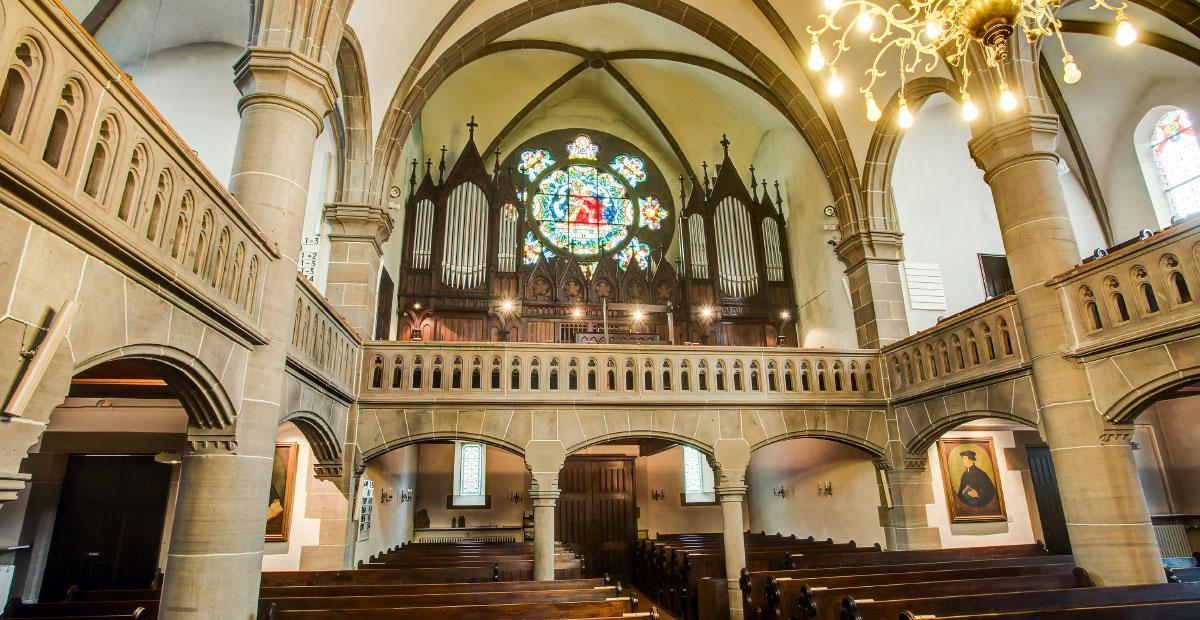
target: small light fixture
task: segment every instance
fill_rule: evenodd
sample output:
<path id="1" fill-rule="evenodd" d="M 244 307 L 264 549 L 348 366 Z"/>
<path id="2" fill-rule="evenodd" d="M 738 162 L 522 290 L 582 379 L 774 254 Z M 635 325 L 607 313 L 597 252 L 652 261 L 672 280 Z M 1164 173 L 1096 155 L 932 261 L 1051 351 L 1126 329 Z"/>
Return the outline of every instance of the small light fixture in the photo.
<path id="1" fill-rule="evenodd" d="M 420 303 L 418 302 L 416 303 L 414 303 L 413 307 L 418 310 L 422 307 Z"/>
<path id="2" fill-rule="evenodd" d="M 969 94 L 963 91 L 962 104 L 962 113 L 964 120 L 971 121 L 975 120 L 978 116 L 978 110 L 977 108 L 971 99 Z"/>
<path id="3" fill-rule="evenodd" d="M 865 92 L 866 107 L 867 111 L 867 117 L 870 122 L 876 122 L 881 118 L 882 112 L 870 91 Z"/>
<path id="4" fill-rule="evenodd" d="M 645 319 L 645 314 L 643 310 L 638 309 L 633 312 L 632 319 L 637 322 L 641 322 Z"/>
<path id="5" fill-rule="evenodd" d="M 838 96 L 843 92 L 844 87 L 835 68 L 830 66 L 830 77 L 827 85 L 828 93 L 832 96 Z"/>
<path id="6" fill-rule="evenodd" d="M 701 309 L 701 316 L 706 319 L 712 318 L 714 314 L 714 309 L 710 306 L 703 306 Z"/>
<path id="7" fill-rule="evenodd" d="M 1118 44 L 1122 46 L 1127 46 L 1135 42 L 1138 36 L 1137 30 L 1132 26 L 1123 10 L 1118 10 L 1116 19 L 1117 27 L 1116 39 Z"/>
<path id="8" fill-rule="evenodd" d="M 863 11 L 858 18 L 857 23 L 858 30 L 862 32 L 869 32 L 873 27 L 873 19 L 871 13 L 868 11 Z"/>
<path id="9" fill-rule="evenodd" d="M 830 481 L 818 481 L 817 486 L 818 491 L 818 495 L 831 496 L 833 495 L 832 484 Z"/>
<path id="10" fill-rule="evenodd" d="M 808 59 L 808 66 L 812 71 L 817 71 L 824 67 L 825 63 L 824 57 L 821 51 L 817 37 L 813 36 L 811 40 L 810 52 Z"/>
<path id="11" fill-rule="evenodd" d="M 786 311 L 782 311 L 779 316 L 782 320 L 786 321 L 790 319 L 790 313 Z"/>
<path id="12" fill-rule="evenodd" d="M 413 497 L 413 489 L 409 488 L 401 491 L 399 498 L 402 503 L 412 501 Z"/>
<path id="13" fill-rule="evenodd" d="M 501 302 L 501 310 L 506 313 L 513 311 L 514 305 L 512 301 L 506 299 Z"/>
<path id="14" fill-rule="evenodd" d="M 784 486 L 777 486 L 773 488 L 773 495 L 782 498 L 786 497 L 786 492 Z"/>
<path id="15" fill-rule="evenodd" d="M 509 499 L 511 501 L 515 504 L 519 504 L 524 499 L 520 492 L 515 491 L 510 494 Z"/>
<path id="16" fill-rule="evenodd" d="M 898 123 L 899 127 L 906 129 L 912 127 L 914 119 L 907 105 L 905 98 L 901 97 L 899 100 L 899 104 Z"/>
<path id="17" fill-rule="evenodd" d="M 652 490 L 651 497 L 654 501 L 660 501 L 665 499 L 666 495 L 665 490 Z"/>
<path id="18" fill-rule="evenodd" d="M 395 496 L 391 494 L 384 490 L 379 496 L 379 502 L 381 505 L 386 504 L 394 500 Z"/>
<path id="19" fill-rule="evenodd" d="M 1000 86 L 1000 105 L 1003 110 L 1010 111 L 1017 107 L 1017 101 L 1015 97 L 1008 88 L 1007 84 L 1002 83 Z"/>
<path id="20" fill-rule="evenodd" d="M 1072 55 L 1066 54 L 1063 59 L 1064 69 L 1063 79 L 1066 84 L 1073 84 L 1081 80 L 1082 74 L 1075 62 Z"/>
<path id="21" fill-rule="evenodd" d="M 583 312 L 580 308 L 576 308 L 572 310 L 572 317 L 577 319 L 582 317 L 583 313 Z"/>

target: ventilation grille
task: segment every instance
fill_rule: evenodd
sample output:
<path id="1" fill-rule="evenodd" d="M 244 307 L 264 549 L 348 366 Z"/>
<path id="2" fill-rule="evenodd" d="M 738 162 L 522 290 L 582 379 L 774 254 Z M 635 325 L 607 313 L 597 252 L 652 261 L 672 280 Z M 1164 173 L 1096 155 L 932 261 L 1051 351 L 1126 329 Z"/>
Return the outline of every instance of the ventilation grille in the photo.
<path id="1" fill-rule="evenodd" d="M 939 265 L 930 263 L 916 263 L 904 262 L 904 269 L 909 295 L 911 309 L 942 311 L 947 309 L 943 284 Z"/>
<path id="2" fill-rule="evenodd" d="M 1193 555 L 1187 535 L 1186 528 L 1183 524 L 1175 523 L 1171 524 L 1157 524 L 1153 526 L 1162 558 L 1181 557 L 1187 557 Z"/>

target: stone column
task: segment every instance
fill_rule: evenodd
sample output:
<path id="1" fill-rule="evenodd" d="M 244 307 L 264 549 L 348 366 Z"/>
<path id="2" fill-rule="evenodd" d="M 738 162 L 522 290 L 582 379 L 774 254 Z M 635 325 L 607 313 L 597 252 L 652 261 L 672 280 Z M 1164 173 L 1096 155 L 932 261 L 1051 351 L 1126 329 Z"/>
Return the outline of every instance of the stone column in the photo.
<path id="1" fill-rule="evenodd" d="M 899 263 L 903 258 L 900 233 L 890 232 L 868 231 L 848 236 L 836 248 L 839 259 L 845 264 L 859 345 L 863 348 L 880 348 L 909 336 Z"/>
<path id="2" fill-rule="evenodd" d="M 1110 586 L 1164 582 L 1161 561 L 1128 441 L 1121 441 L 1121 429 L 1110 429 L 1096 408 L 1084 369 L 1062 355 L 1071 348 L 1071 327 L 1054 291 L 1042 284 L 1081 262 L 1059 179 L 1055 144 L 1060 125 L 1053 115 L 1015 115 L 976 132 L 968 148 L 991 188 L 1033 366 L 1033 378 L 1040 408 L 1041 432 L 1050 447 L 1076 564 L 1088 570 L 1099 585 Z"/>
<path id="3" fill-rule="evenodd" d="M 329 71 L 290 51 L 249 48 L 235 66 L 236 82 L 243 95 L 239 105 L 241 123 L 229 189 L 260 228 L 276 243 L 283 257 L 269 264 L 261 297 L 261 327 L 270 342 L 255 348 L 248 361 L 244 395 L 234 429 L 191 429 L 188 453 L 184 456 L 159 617 L 164 620 L 256 617 L 268 493 L 282 395 L 287 345 L 291 335 L 296 289 L 297 259 L 300 249 L 312 155 L 316 138 L 336 96 Z"/>
<path id="4" fill-rule="evenodd" d="M 325 217 L 331 223 L 329 264 L 325 296 L 333 306 L 364 339 L 374 339 L 379 278 L 383 244 L 389 238 L 393 228 L 392 218 L 384 208 L 370 205 L 356 205 L 341 203 L 326 204 Z"/>
<path id="5" fill-rule="evenodd" d="M 746 566 L 743 512 L 743 505 L 747 489 L 745 482 L 746 469 L 749 462 L 749 447 L 745 440 L 719 440 L 710 463 L 714 470 L 715 482 L 715 492 L 722 509 L 724 551 L 728 602 L 730 610 L 730 620 L 743 620 L 744 614 L 739 579 L 741 572 Z"/>
<path id="6" fill-rule="evenodd" d="M 525 459 L 527 468 L 531 473 L 531 486 L 529 495 L 534 507 L 534 579 L 540 581 L 555 580 L 555 503 L 560 494 L 558 482 L 560 473 L 566 457 L 565 450 L 559 440 L 532 440 L 527 444 Z"/>
<path id="7" fill-rule="evenodd" d="M 546 489 L 536 483 L 530 491 L 530 497 L 533 503 L 534 523 L 534 580 L 541 581 L 555 580 L 555 505 L 560 493 L 556 484 L 554 489 Z"/>
<path id="8" fill-rule="evenodd" d="M 891 550 L 936 549 L 941 547 L 940 530 L 929 526 L 927 506 L 934 502 L 934 489 L 927 459 L 923 453 L 920 458 L 907 454 L 900 438 L 897 413 L 889 406 L 886 419 L 888 432 L 887 457 L 875 462 L 880 481 L 880 498 L 879 519 L 885 533 L 887 548 Z M 887 374 L 881 373 L 886 381 Z"/>

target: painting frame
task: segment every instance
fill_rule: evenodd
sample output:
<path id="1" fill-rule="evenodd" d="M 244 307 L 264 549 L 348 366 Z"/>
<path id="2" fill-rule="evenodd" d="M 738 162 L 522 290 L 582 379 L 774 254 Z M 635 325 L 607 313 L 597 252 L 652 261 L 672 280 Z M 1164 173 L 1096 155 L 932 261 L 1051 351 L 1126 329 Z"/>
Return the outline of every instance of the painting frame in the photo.
<path id="1" fill-rule="evenodd" d="M 950 523 L 979 523 L 1007 521 L 1007 515 L 995 452 L 993 438 L 965 438 L 938 439 L 937 449 Z M 962 477 L 970 475 L 980 489 L 975 490 L 969 482 L 964 485 Z M 978 474 L 968 474 L 966 464 L 971 461 Z M 975 459 L 969 457 L 974 453 Z"/>
<path id="2" fill-rule="evenodd" d="M 265 542 L 284 542 L 288 541 L 295 491 L 295 474 L 299 451 L 299 443 L 276 443 L 268 501 L 268 514 L 265 526 Z M 272 506 L 277 499 L 280 504 L 280 510 L 272 510 Z M 277 529 L 272 521 L 279 519 Z M 279 489 L 279 482 L 283 482 L 283 488 Z"/>

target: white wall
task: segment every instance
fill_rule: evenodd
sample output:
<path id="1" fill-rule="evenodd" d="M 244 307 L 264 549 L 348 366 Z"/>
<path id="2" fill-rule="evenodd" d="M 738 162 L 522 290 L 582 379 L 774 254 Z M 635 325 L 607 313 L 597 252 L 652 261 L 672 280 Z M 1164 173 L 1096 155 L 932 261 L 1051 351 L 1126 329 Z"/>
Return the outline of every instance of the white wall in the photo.
<path id="1" fill-rule="evenodd" d="M 195 43 L 165 50 L 151 55 L 144 73 L 140 71 L 142 59 L 134 62 L 138 70 L 134 83 L 167 121 L 222 183 L 228 184 L 240 121 L 237 106 L 241 94 L 233 83 L 232 66 L 244 48 L 222 43 Z"/>
<path id="2" fill-rule="evenodd" d="M 649 538 L 654 538 L 657 533 L 694 533 L 723 531 L 722 515 L 720 506 L 682 506 L 681 495 L 684 489 L 682 448 L 678 446 L 650 456 L 637 458 L 635 462 L 635 487 L 640 514 L 637 521 L 639 529 L 647 530 Z M 663 492 L 665 497 L 658 501 L 653 500 L 651 494 L 656 490 Z"/>
<path id="3" fill-rule="evenodd" d="M 368 462 L 363 478 L 373 481 L 375 494 L 373 514 L 369 536 L 364 540 L 359 540 L 355 546 L 355 563 L 413 540 L 412 524 L 415 511 L 415 501 L 401 501 L 400 497 L 403 490 L 414 489 L 414 500 L 417 481 L 419 445 L 411 445 L 382 454 Z M 380 503 L 384 492 L 395 497 L 387 503 Z"/>
<path id="4" fill-rule="evenodd" d="M 486 470 L 485 493 L 491 495 L 491 509 L 446 508 L 447 496 L 453 493 L 454 444 L 418 444 L 419 456 L 415 501 L 415 510 L 427 509 L 431 527 L 449 527 L 452 517 L 464 516 L 467 527 L 492 525 L 520 527 L 524 512 L 533 510 L 527 493 L 530 487 L 529 474 L 522 457 L 497 448 L 486 447 Z M 514 503 L 509 498 L 514 491 L 521 493 L 522 503 Z"/>
<path id="5" fill-rule="evenodd" d="M 837 542 L 856 541 L 861 547 L 886 541 L 879 519 L 879 487 L 872 457 L 861 450 L 828 440 L 805 438 L 772 443 L 752 453 L 747 479 L 750 490 L 747 500 L 750 515 L 749 530 L 823 539 L 832 537 Z M 817 495 L 817 481 L 832 482 L 833 495 Z M 785 497 L 774 496 L 773 488 L 783 486 Z"/>
<path id="6" fill-rule="evenodd" d="M 960 429 L 945 434 L 944 438 L 992 438 L 998 472 L 997 485 L 1003 495 L 1007 520 L 1002 522 L 970 523 L 950 524 L 946 495 L 936 443 L 928 449 L 928 461 L 932 479 L 934 503 L 927 506 L 929 525 L 940 530 L 943 548 L 1020 544 L 1033 543 L 1036 539 L 1031 521 L 1030 503 L 1034 503 L 1027 494 L 1033 491 L 1024 478 L 1026 474 L 1016 469 L 1017 463 L 1010 463 L 1005 450 L 1016 448 L 1013 432 L 1008 430 L 964 430 Z"/>
<path id="7" fill-rule="evenodd" d="M 935 325 L 939 316 L 949 316 L 984 301 L 987 296 L 977 254 L 1005 254 L 991 191 L 966 147 L 972 136 L 970 126 L 961 118 L 960 109 L 947 96 L 938 94 L 930 98 L 917 114 L 913 127 L 905 131 L 894 164 L 892 184 L 900 230 L 904 233 L 903 246 L 905 263 L 937 264 L 940 268 L 946 300 L 946 310 L 915 310 L 911 306 L 905 281 L 906 309 L 910 330 L 914 333 Z M 1073 174 L 1059 176 L 1082 257 L 1105 244 L 1093 212 L 1079 183 Z"/>

